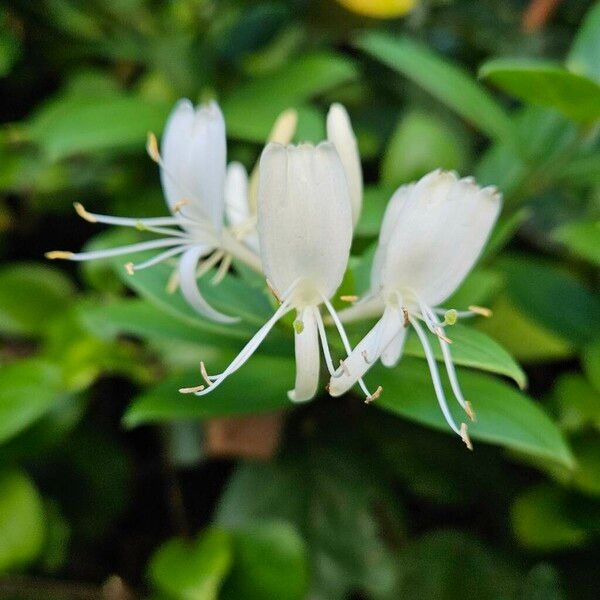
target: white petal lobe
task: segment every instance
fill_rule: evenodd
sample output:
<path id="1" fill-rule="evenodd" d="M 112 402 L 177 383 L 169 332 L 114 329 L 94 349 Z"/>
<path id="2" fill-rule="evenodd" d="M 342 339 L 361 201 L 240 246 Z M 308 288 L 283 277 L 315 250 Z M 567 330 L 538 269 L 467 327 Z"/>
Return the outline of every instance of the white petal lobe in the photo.
<path id="1" fill-rule="evenodd" d="M 341 104 L 336 103 L 331 106 L 327 116 L 327 139 L 333 143 L 342 163 L 349 189 L 352 208 L 352 216 L 354 226 L 358 221 L 362 207 L 363 185 L 362 169 L 356 140 L 347 111 Z"/>
<path id="2" fill-rule="evenodd" d="M 395 367 L 399 362 L 401 358 L 408 329 L 403 326 L 398 333 L 393 337 L 391 341 L 381 354 L 381 361 L 384 366 L 388 368 Z"/>
<path id="3" fill-rule="evenodd" d="M 294 389 L 288 392 L 288 397 L 294 402 L 303 402 L 312 399 L 316 393 L 318 385 L 320 361 L 318 341 L 318 331 L 316 318 L 314 313 L 315 307 L 310 306 L 298 311 L 298 319 L 302 322 L 302 326 L 295 331 L 296 380 Z"/>
<path id="4" fill-rule="evenodd" d="M 285 147 L 278 144 L 269 144 L 264 151 L 260 162 L 258 224 L 262 261 L 266 277 L 281 295 L 297 281 L 309 281 L 324 297 L 331 297 L 340 284 L 347 264 L 352 234 L 351 208 L 344 173 L 338 156 L 332 144 L 326 142 L 315 146 L 307 144 Z"/>

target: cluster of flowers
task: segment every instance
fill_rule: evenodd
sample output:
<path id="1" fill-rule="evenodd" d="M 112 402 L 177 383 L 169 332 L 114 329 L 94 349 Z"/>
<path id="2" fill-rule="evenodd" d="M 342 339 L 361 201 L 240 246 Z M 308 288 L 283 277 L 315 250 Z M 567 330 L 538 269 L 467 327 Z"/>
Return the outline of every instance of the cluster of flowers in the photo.
<path id="1" fill-rule="evenodd" d="M 494 187 L 479 188 L 472 178 L 459 178 L 455 173 L 438 170 L 396 190 L 387 206 L 372 267 L 370 291 L 362 298 L 347 298 L 355 304 L 337 313 L 331 303 L 347 268 L 354 227 L 358 221 L 362 202 L 362 171 L 356 141 L 346 109 L 336 103 L 327 114 L 327 140 L 315 146 L 310 144 L 289 145 L 296 128 L 296 112 L 287 110 L 278 119 L 256 169 L 250 176 L 240 163 L 226 163 L 226 131 L 223 115 L 215 101 L 196 108 L 187 99 L 177 103 L 167 122 L 160 151 L 155 137 L 149 136 L 148 153 L 159 166 L 164 193 L 171 217 L 142 219 L 114 217 L 89 213 L 79 203 L 74 208 L 87 221 L 139 228 L 163 236 L 159 239 L 102 251 L 77 253 L 54 251 L 46 256 L 81 261 L 161 248 L 161 252 L 143 263 L 126 265 L 129 274 L 178 256 L 177 283 L 187 302 L 203 317 L 227 324 L 237 320 L 216 310 L 202 297 L 196 279 L 218 264 L 216 279 L 224 277 L 234 257 L 262 274 L 280 306 L 221 374 L 209 375 L 201 363 L 203 385 L 179 390 L 200 396 L 212 392 L 228 377 L 244 365 L 276 323 L 290 311 L 297 311 L 294 326 L 296 369 L 295 388 L 287 393 L 294 403 L 312 399 L 318 387 L 321 348 L 330 377 L 328 393 L 338 397 L 358 382 L 368 402 L 378 397 L 382 388 L 370 393 L 361 378 L 378 359 L 388 368 L 398 364 L 409 327 L 414 329 L 424 349 L 439 404 L 450 427 L 471 447 L 465 423 L 458 426 L 449 410 L 426 328 L 437 336 L 454 396 L 471 419 L 474 412 L 460 390 L 444 328 L 462 317 L 485 311 L 476 307 L 462 313 L 439 307 L 457 288 L 476 261 L 497 219 L 502 197 Z M 380 319 L 359 344 L 352 348 L 342 323 L 376 316 Z M 329 347 L 321 306 L 340 334 L 347 356 L 335 366 Z"/>

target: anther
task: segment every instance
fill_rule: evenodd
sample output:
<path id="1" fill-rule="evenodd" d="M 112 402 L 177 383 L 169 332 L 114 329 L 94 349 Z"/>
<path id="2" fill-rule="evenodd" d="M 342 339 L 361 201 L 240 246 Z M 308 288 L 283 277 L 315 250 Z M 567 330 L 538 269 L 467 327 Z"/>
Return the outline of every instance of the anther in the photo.
<path id="1" fill-rule="evenodd" d="M 199 386 L 189 387 L 184 387 L 179 389 L 179 393 L 185 394 L 196 393 L 204 390 L 206 386 L 202 385 L 197 385 Z"/>
<path id="2" fill-rule="evenodd" d="M 212 385 L 212 382 L 206 370 L 205 365 L 203 361 L 201 361 L 200 364 L 200 369 L 201 375 L 205 382 L 206 382 L 208 386 Z"/>
<path id="3" fill-rule="evenodd" d="M 171 295 L 175 293 L 179 287 L 179 283 L 180 279 L 178 270 L 174 270 L 170 276 L 167 283 L 166 288 L 167 293 Z"/>
<path id="4" fill-rule="evenodd" d="M 179 213 L 182 209 L 184 207 L 189 204 L 189 200 L 185 199 L 182 199 L 174 204 L 173 207 L 173 212 L 175 213 Z"/>
<path id="5" fill-rule="evenodd" d="M 357 301 L 358 300 L 358 296 L 354 295 L 344 295 L 340 296 L 340 298 L 341 301 L 353 303 Z"/>
<path id="6" fill-rule="evenodd" d="M 60 259 L 67 259 L 71 258 L 74 254 L 73 252 L 67 251 L 60 251 L 56 250 L 58 251 L 50 251 L 45 253 L 45 257 L 51 260 Z"/>
<path id="7" fill-rule="evenodd" d="M 409 326 L 409 313 L 406 307 L 402 307 L 401 310 L 402 310 L 403 318 L 403 327 L 406 328 Z"/>
<path id="8" fill-rule="evenodd" d="M 493 313 L 491 309 L 475 305 L 471 305 L 467 308 L 474 313 L 484 317 L 489 318 L 493 316 Z"/>
<path id="9" fill-rule="evenodd" d="M 73 205 L 76 212 L 80 217 L 87 221 L 92 223 L 96 223 L 97 219 L 87 211 L 81 203 L 75 202 Z"/>
<path id="10" fill-rule="evenodd" d="M 468 416 L 471 420 L 472 422 L 476 422 L 476 417 L 471 405 L 470 401 L 465 401 L 465 411 Z"/>
<path id="11" fill-rule="evenodd" d="M 434 333 L 442 340 L 451 345 L 452 341 L 452 340 L 445 335 L 442 329 L 438 327 L 438 328 L 435 329 Z"/>
<path id="12" fill-rule="evenodd" d="M 473 445 L 468 434 L 467 430 L 467 426 L 465 423 L 461 423 L 460 432 L 460 436 L 462 440 L 465 444 L 469 450 L 473 451 Z"/>
<path id="13" fill-rule="evenodd" d="M 130 276 L 134 275 L 135 269 L 134 263 L 133 262 L 129 262 L 125 264 L 124 267 L 126 271 Z"/>
<path id="14" fill-rule="evenodd" d="M 368 355 L 366 350 L 363 350 L 361 353 L 362 356 L 364 360 L 367 364 L 370 364 L 374 361 L 371 361 L 368 359 Z"/>
<path id="15" fill-rule="evenodd" d="M 154 133 L 149 132 L 147 138 L 146 149 L 148 154 L 153 161 L 159 164 L 161 160 L 157 139 Z"/>
<path id="16" fill-rule="evenodd" d="M 382 386 L 378 386 L 374 393 L 369 396 L 366 397 L 364 402 L 365 404 L 369 404 L 379 398 L 383 390 Z"/>
<path id="17" fill-rule="evenodd" d="M 283 301 L 279 294 L 275 289 L 269 280 L 270 279 L 266 279 L 266 283 L 270 292 L 275 298 L 280 305 Z"/>

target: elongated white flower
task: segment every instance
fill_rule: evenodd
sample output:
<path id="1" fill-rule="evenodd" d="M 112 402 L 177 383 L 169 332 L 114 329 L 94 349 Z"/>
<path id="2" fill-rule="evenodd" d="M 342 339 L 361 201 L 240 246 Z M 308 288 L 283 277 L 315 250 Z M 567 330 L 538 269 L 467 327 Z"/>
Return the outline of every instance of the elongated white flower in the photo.
<path id="1" fill-rule="evenodd" d="M 353 226 L 358 222 L 362 206 L 363 182 L 361 163 L 356 140 L 347 111 L 340 103 L 334 103 L 330 108 L 327 117 L 327 139 L 334 144 L 343 166 L 349 190 L 352 212 Z"/>
<path id="2" fill-rule="evenodd" d="M 324 142 L 315 147 L 308 144 L 288 146 L 272 143 L 265 148 L 260 161 L 258 196 L 258 227 L 263 268 L 269 285 L 280 304 L 275 313 L 247 344 L 240 353 L 221 374 L 210 376 L 202 371 L 207 387 L 186 388 L 180 391 L 203 395 L 213 390 L 247 361 L 276 323 L 291 310 L 297 311 L 294 324 L 296 367 L 296 385 L 288 394 L 291 400 L 299 402 L 311 399 L 317 391 L 319 372 L 319 339 L 330 373 L 335 372 L 319 307 L 323 303 L 337 323 L 348 352 L 350 348 L 342 326 L 329 300 L 341 283 L 348 259 L 352 235 L 352 220 L 349 194 L 342 165 L 333 144 Z"/>
<path id="3" fill-rule="evenodd" d="M 157 249 L 164 250 L 149 260 L 137 264 L 129 263 L 125 266 L 130 274 L 179 255 L 178 274 L 181 291 L 188 303 L 202 315 L 218 322 L 232 322 L 238 320 L 214 310 L 204 299 L 197 286 L 197 268 L 201 258 L 212 255 L 200 269 L 204 270 L 222 260 L 226 267 L 232 255 L 261 271 L 259 258 L 224 226 L 225 195 L 239 209 L 240 182 L 239 167 L 234 165 L 226 187 L 226 135 L 224 118 L 216 101 L 195 108 L 188 99 L 178 101 L 168 119 L 162 140 L 161 154 L 158 150 L 156 138 L 149 136 L 148 153 L 159 164 L 163 192 L 172 216 L 155 218 L 123 218 L 90 213 L 80 204 L 75 205 L 78 214 L 88 221 L 135 228 L 161 235 L 159 239 L 101 251 L 77 253 L 57 251 L 47 253 L 46 257 L 83 261 Z"/>
<path id="4" fill-rule="evenodd" d="M 371 290 L 363 300 L 340 314 L 342 320 L 349 321 L 370 316 L 381 315 L 378 322 L 356 347 L 340 369 L 332 376 L 329 389 L 333 396 L 343 395 L 379 358 L 387 368 L 396 365 L 401 357 L 408 326 L 412 325 L 423 347 L 441 409 L 451 428 L 471 447 L 465 424 L 457 425 L 448 408 L 434 356 L 421 322 L 438 337 L 451 386 L 456 399 L 469 416 L 473 418 L 471 406 L 464 398 L 459 386 L 444 328 L 460 317 L 483 311 L 477 307 L 465 314 L 437 307 L 454 292 L 474 265 L 496 221 L 501 205 L 501 196 L 494 187 L 479 188 L 472 178 L 459 179 L 453 172 L 434 171 L 414 184 L 400 187 L 391 199 L 385 213 L 371 275 Z M 441 321 L 439 315 L 447 315 Z"/>

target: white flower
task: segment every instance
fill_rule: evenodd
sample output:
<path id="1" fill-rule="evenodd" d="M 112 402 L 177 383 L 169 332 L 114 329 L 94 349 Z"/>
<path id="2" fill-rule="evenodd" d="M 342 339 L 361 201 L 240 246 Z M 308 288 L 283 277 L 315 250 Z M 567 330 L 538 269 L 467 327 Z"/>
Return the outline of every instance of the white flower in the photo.
<path id="1" fill-rule="evenodd" d="M 334 103 L 330 108 L 327 117 L 327 139 L 334 144 L 343 166 L 349 190 L 352 210 L 353 226 L 357 223 L 359 219 L 362 205 L 363 183 L 361 164 L 356 140 L 347 111 L 340 103 Z"/>
<path id="2" fill-rule="evenodd" d="M 46 257 L 82 261 L 121 255 L 161 248 L 165 250 L 152 258 L 139 264 L 127 263 L 126 268 L 130 274 L 179 255 L 178 273 L 181 290 L 188 303 L 202 315 L 215 321 L 232 322 L 238 320 L 214 310 L 202 297 L 197 285 L 198 263 L 201 258 L 211 255 L 199 269 L 202 273 L 222 259 L 220 275 L 224 276 L 232 255 L 260 271 L 259 257 L 246 246 L 224 226 L 226 167 L 226 138 L 225 123 L 220 108 L 214 101 L 195 109 L 189 100 L 183 99 L 178 102 L 167 120 L 159 154 L 155 136 L 149 136 L 148 153 L 159 164 L 163 192 L 172 216 L 155 218 L 123 218 L 89 213 L 79 204 L 74 205 L 78 214 L 87 221 L 130 227 L 159 234 L 164 237 L 155 240 L 99 251 L 76 253 L 57 251 L 47 253 Z M 233 194 L 230 183 L 228 193 L 230 200 Z"/>
<path id="3" fill-rule="evenodd" d="M 408 326 L 412 325 L 423 347 L 440 407 L 449 425 L 470 446 L 465 424 L 457 426 L 448 408 L 434 356 L 420 320 L 438 337 L 453 392 L 459 403 L 472 419 L 473 414 L 469 403 L 464 399 L 457 380 L 444 327 L 458 317 L 480 312 L 477 307 L 465 314 L 437 307 L 454 292 L 474 265 L 493 227 L 501 206 L 501 196 L 494 187 L 479 188 L 472 178 L 459 179 L 453 172 L 434 171 L 414 184 L 400 187 L 392 197 L 385 213 L 371 275 L 371 290 L 363 300 L 340 314 L 342 320 L 349 321 L 369 316 L 381 315 L 380 319 L 331 378 L 329 389 L 333 396 L 342 395 L 379 359 L 388 367 L 396 365 L 401 357 Z M 442 322 L 438 315 L 447 315 Z"/>
<path id="4" fill-rule="evenodd" d="M 277 322 L 290 311 L 296 310 L 295 333 L 296 378 L 295 388 L 288 393 L 291 400 L 299 402 L 311 399 L 317 391 L 319 372 L 319 338 L 330 373 L 334 370 L 319 306 L 324 303 L 338 326 L 348 352 L 350 348 L 341 324 L 329 300 L 340 285 L 347 265 L 352 235 L 352 220 L 349 194 L 342 165 L 333 144 L 324 142 L 315 147 L 311 145 L 287 146 L 271 143 L 264 150 L 260 162 L 258 196 L 258 228 L 263 268 L 269 285 L 280 304 L 279 308 L 222 373 L 210 377 L 202 368 L 207 387 L 186 388 L 180 391 L 202 395 L 214 390 L 223 380 L 242 366 L 250 357 Z"/>

